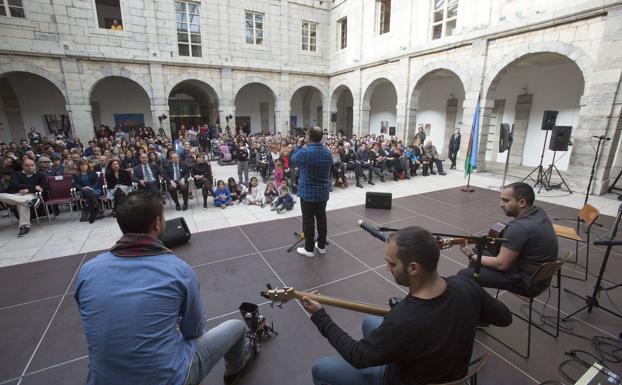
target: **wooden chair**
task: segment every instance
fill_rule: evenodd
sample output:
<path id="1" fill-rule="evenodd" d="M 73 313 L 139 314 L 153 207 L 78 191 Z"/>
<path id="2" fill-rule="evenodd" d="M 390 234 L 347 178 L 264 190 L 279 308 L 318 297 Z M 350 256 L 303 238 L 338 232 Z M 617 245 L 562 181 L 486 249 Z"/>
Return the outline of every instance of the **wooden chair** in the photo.
<path id="1" fill-rule="evenodd" d="M 469 364 L 469 368 L 466 376 L 460 379 L 455 381 L 436 385 L 463 385 L 461 384 L 477 385 L 477 379 L 478 373 L 486 363 L 490 357 L 490 353 L 486 351 L 483 355 L 473 360 Z"/>
<path id="2" fill-rule="evenodd" d="M 578 211 L 576 224 L 576 228 L 554 224 L 555 233 L 559 237 L 575 241 L 575 257 L 574 261 L 567 261 L 575 264 L 578 262 L 579 250 L 579 243 L 586 243 L 586 260 L 584 276 L 583 278 L 564 275 L 565 277 L 578 280 L 585 281 L 587 280 L 589 269 L 589 260 L 590 242 L 591 228 L 600 214 L 598 210 L 589 204 L 586 204 Z M 586 238 L 585 242 L 579 234 L 581 221 L 583 221 L 587 224 L 586 233 Z"/>
<path id="3" fill-rule="evenodd" d="M 481 330 L 485 333 L 525 359 L 529 358 L 531 345 L 531 331 L 532 325 L 547 334 L 556 338 L 559 336 L 560 322 L 561 290 L 561 269 L 563 265 L 572 253 L 569 249 L 562 258 L 552 262 L 548 262 L 541 264 L 531 277 L 529 286 L 531 290 L 535 289 L 537 283 L 544 282 L 549 282 L 556 274 L 557 278 L 557 286 L 553 287 L 557 289 L 557 305 L 556 316 L 555 333 L 553 333 L 543 327 L 532 322 L 533 304 L 537 295 L 527 297 L 510 292 L 510 293 L 529 303 L 528 319 L 520 314 L 512 312 L 514 316 L 527 322 L 528 324 L 527 348 L 526 355 L 520 352 L 499 339 L 499 338 L 493 335 L 486 330 Z M 497 290 L 497 297 L 498 297 L 500 290 Z"/>

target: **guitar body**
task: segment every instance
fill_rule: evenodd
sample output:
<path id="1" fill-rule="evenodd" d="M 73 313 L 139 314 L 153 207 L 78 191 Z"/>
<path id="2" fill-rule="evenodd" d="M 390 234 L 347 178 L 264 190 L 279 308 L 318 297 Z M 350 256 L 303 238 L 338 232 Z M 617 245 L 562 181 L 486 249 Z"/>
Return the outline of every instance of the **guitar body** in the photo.
<path id="1" fill-rule="evenodd" d="M 507 226 L 502 223 L 497 223 L 492 225 L 488 233 L 489 236 L 495 238 L 503 238 L 503 234 Z M 496 242 L 487 245 L 487 249 L 491 252 L 492 255 L 496 256 L 499 254 L 502 243 L 500 242 Z"/>

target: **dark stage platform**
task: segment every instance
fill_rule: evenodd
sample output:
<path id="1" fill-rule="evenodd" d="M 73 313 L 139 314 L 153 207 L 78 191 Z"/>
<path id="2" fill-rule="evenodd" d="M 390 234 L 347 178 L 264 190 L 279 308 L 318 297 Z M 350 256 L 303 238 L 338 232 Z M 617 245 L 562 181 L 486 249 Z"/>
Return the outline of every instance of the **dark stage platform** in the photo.
<path id="1" fill-rule="evenodd" d="M 310 369 L 317 358 L 336 352 L 317 331 L 297 302 L 287 303 L 282 310 L 269 307 L 259 293 L 267 282 L 280 286 L 286 284 L 304 290 L 316 288 L 324 294 L 383 305 L 390 296 L 404 296 L 403 288 L 396 286 L 391 276 L 385 270 L 383 258 L 384 244 L 359 229 L 356 224 L 359 219 L 398 228 L 413 225 L 420 225 L 432 231 L 451 233 L 474 233 L 486 231 L 493 223 L 507 220 L 498 206 L 498 192 L 479 189 L 470 195 L 453 189 L 395 199 L 392 211 L 370 210 L 358 206 L 332 211 L 328 213 L 330 242 L 326 255 L 310 259 L 285 251 L 295 240 L 291 232 L 301 230 L 300 217 L 246 225 L 194 234 L 190 243 L 174 250 L 179 256 L 193 266 L 201 282 L 201 293 L 211 326 L 239 315 L 237 308 L 242 301 L 261 303 L 260 312 L 273 322 L 279 335 L 264 344 L 255 364 L 241 384 L 311 384 Z M 75 276 L 81 264 L 98 253 L 88 253 L 9 267 L 0 269 L 0 384 L 84 384 L 87 363 L 86 348 L 81 324 L 73 294 Z M 556 339 L 534 329 L 531 359 L 524 360 L 479 331 L 474 354 L 489 350 L 493 356 L 480 375 L 480 384 L 530 384 L 552 379 L 564 381 L 558 372 L 558 365 L 567 358 L 563 351 L 574 348 L 594 352 L 590 342 L 565 333 Z M 598 335 L 618 336 L 622 329 L 622 321 L 598 309 L 591 314 L 582 311 L 573 321 L 574 333 L 587 337 Z M 361 338 L 360 325 L 364 315 L 336 308 L 327 308 L 335 321 L 356 338 Z M 442 253 L 439 268 L 443 275 L 453 275 L 464 266 L 466 259 L 456 247 Z M 507 341 L 523 348 L 526 341 L 527 326 L 516 318 L 511 327 L 492 331 Z M 619 248 L 611 257 L 606 277 L 619 282 L 622 270 L 622 254 Z M 563 278 L 562 285 L 583 294 L 590 294 L 595 281 L 592 276 L 587 283 Z M 538 202 L 552 216 L 573 217 L 576 210 L 546 203 Z M 622 288 L 610 291 L 601 301 L 609 307 L 622 306 Z M 591 246 L 590 274 L 596 275 L 605 250 Z M 562 312 L 569 313 L 583 304 L 578 298 L 562 293 Z M 604 238 L 613 223 L 613 217 L 602 217 L 603 228 L 594 228 L 593 238 Z M 222 361 L 206 379 L 205 384 L 222 384 Z M 521 301 L 506 292 L 501 298 L 517 312 Z M 567 265 L 563 273 L 580 275 L 578 265 Z M 573 243 L 560 240 L 560 252 L 574 247 Z M 569 368 L 569 374 L 577 378 L 582 368 Z M 622 364 L 610 365 L 618 373 L 622 373 Z M 555 309 L 549 305 L 546 312 L 552 316 Z M 542 310 L 544 302 L 538 302 L 535 307 Z M 555 295 L 548 303 L 556 304 Z M 578 260 L 584 261 L 583 252 Z"/>

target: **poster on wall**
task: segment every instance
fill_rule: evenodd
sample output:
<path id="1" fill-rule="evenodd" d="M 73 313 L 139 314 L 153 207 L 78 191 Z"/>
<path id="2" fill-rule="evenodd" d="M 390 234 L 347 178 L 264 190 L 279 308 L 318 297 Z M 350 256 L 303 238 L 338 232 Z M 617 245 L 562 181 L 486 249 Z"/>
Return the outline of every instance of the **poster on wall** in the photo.
<path id="1" fill-rule="evenodd" d="M 114 114 L 114 120 L 115 126 L 119 126 L 122 127 L 123 131 L 128 132 L 129 130 L 134 129 L 145 126 L 144 114 L 140 113 L 124 113 L 122 114 Z"/>
<path id="2" fill-rule="evenodd" d="M 73 138 L 69 116 L 65 114 L 59 114 L 61 115 L 53 114 L 44 114 L 43 117 L 46 124 L 47 131 L 53 136 L 63 135 L 67 138 Z"/>
<path id="3" fill-rule="evenodd" d="M 426 122 L 424 131 L 427 137 L 431 136 L 430 135 L 431 129 L 431 124 L 427 123 Z"/>
<path id="4" fill-rule="evenodd" d="M 388 121 L 381 121 L 380 133 L 383 134 L 387 134 L 388 132 Z"/>

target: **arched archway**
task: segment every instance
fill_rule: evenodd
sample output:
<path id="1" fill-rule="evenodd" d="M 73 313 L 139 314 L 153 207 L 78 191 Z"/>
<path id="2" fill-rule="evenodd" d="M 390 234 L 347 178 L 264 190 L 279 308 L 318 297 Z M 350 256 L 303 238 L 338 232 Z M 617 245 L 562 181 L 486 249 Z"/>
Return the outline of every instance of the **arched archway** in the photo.
<path id="1" fill-rule="evenodd" d="M 579 120 L 580 100 L 585 88 L 584 76 L 577 64 L 567 56 L 554 52 L 537 52 L 524 54 L 500 69 L 488 83 L 489 87 L 485 91 L 486 104 L 491 108 L 483 121 L 481 143 L 487 143 L 485 158 L 487 163 L 487 168 L 495 168 L 494 163 L 505 163 L 507 152 L 498 153 L 499 136 L 501 122 L 510 126 L 514 125 L 512 148 L 510 154 L 510 164 L 517 166 L 536 167 L 544 150 L 543 164 L 552 164 L 554 153 L 548 149 L 550 143 L 545 143 L 546 132 L 542 128 L 542 119 L 545 110 L 558 111 L 556 125 L 576 127 Z M 555 158 L 556 166 L 562 170 L 567 170 L 570 158 L 566 152 L 557 153 Z"/>
<path id="2" fill-rule="evenodd" d="M 66 107 L 67 103 L 63 92 L 51 81 L 39 75 L 28 72 L 15 71 L 0 74 L 0 124 L 0 141 L 10 142 L 26 139 L 29 128 L 33 127 L 44 136 L 61 134 L 73 138 L 73 132 Z"/>
<path id="3" fill-rule="evenodd" d="M 124 77 L 116 76 L 110 76 L 101 79 L 93 85 L 92 90 L 89 97 L 92 110 L 93 125 L 99 129 L 103 125 L 109 127 L 112 131 L 115 126 L 119 126 L 126 132 L 131 132 L 137 128 L 142 127 L 154 127 L 151 109 L 150 97 L 142 86 L 133 80 Z"/>
<path id="4" fill-rule="evenodd" d="M 408 143 L 413 142 L 415 133 L 423 129 L 426 135 L 426 139 L 431 139 L 440 153 L 447 149 L 446 143 L 455 128 L 462 128 L 463 105 L 465 94 L 463 82 L 455 72 L 445 68 L 438 68 L 422 75 L 416 82 L 411 95 L 408 122 L 409 126 Z"/>
<path id="5" fill-rule="evenodd" d="M 172 88 L 168 96 L 171 137 L 176 139 L 178 131 L 183 124 L 186 128 L 193 126 L 197 127 L 202 124 L 215 125 L 218 121 L 218 110 L 219 102 L 217 93 L 210 85 L 202 81 L 194 79 L 188 79 L 175 84 Z"/>
<path id="6" fill-rule="evenodd" d="M 322 126 L 323 118 L 323 97 L 322 93 L 318 88 L 311 86 L 302 86 L 293 93 L 290 102 L 290 130 L 297 135 L 302 135 L 303 129 L 315 126 Z"/>
<path id="7" fill-rule="evenodd" d="M 239 129 L 249 133 L 272 132 L 276 132 L 276 119 L 275 114 L 276 96 L 273 90 L 268 86 L 262 83 L 251 82 L 241 87 L 235 95 L 235 126 L 230 128 L 233 130 L 239 127 Z"/>
<path id="8" fill-rule="evenodd" d="M 330 118 L 331 128 L 334 133 L 340 133 L 348 137 L 351 137 L 353 133 L 353 108 L 354 102 L 353 95 L 350 89 L 347 85 L 339 85 L 333 92 L 331 96 L 331 106 L 330 110 L 331 114 Z"/>
<path id="9" fill-rule="evenodd" d="M 385 135 L 396 135 L 397 117 L 397 92 L 393 82 L 386 78 L 377 78 L 369 84 L 364 94 L 361 109 L 361 128 L 360 137 L 368 134 Z"/>

